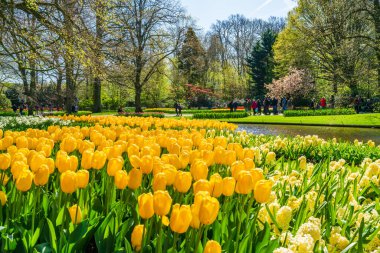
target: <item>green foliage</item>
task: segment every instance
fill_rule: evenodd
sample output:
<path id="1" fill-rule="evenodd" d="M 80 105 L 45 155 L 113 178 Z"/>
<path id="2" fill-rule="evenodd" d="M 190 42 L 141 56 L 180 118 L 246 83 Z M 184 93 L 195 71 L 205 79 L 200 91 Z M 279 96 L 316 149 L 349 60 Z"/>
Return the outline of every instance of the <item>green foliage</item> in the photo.
<path id="1" fill-rule="evenodd" d="M 380 102 L 377 102 L 373 104 L 373 112 L 380 113 Z"/>
<path id="2" fill-rule="evenodd" d="M 197 113 L 193 114 L 193 118 L 196 119 L 214 119 L 231 118 L 243 118 L 248 117 L 248 113 L 244 112 L 223 113 L 218 112 L 220 113 Z"/>
<path id="3" fill-rule="evenodd" d="M 74 114 L 77 116 L 84 116 L 91 115 L 92 113 L 92 111 L 78 111 L 78 112 Z M 45 113 L 48 115 L 58 116 L 62 116 L 67 115 L 67 112 L 63 111 L 58 111 L 60 112 Z"/>
<path id="4" fill-rule="evenodd" d="M 16 116 L 19 114 L 12 112 L 14 111 L 0 111 L 0 117 Z"/>
<path id="5" fill-rule="evenodd" d="M 340 109 L 328 109 L 308 110 L 288 110 L 284 111 L 284 116 L 287 117 L 309 116 L 314 116 L 333 115 L 347 115 L 356 114 L 355 110 L 351 108 L 344 108 Z"/>
<path id="6" fill-rule="evenodd" d="M 11 108 L 12 104 L 10 100 L 6 97 L 6 95 L 1 93 L 0 96 L 0 109 L 3 110 Z"/>
<path id="7" fill-rule="evenodd" d="M 92 110 L 93 106 L 93 100 L 91 99 L 83 99 L 85 100 L 80 100 L 79 103 L 79 108 L 83 110 Z"/>

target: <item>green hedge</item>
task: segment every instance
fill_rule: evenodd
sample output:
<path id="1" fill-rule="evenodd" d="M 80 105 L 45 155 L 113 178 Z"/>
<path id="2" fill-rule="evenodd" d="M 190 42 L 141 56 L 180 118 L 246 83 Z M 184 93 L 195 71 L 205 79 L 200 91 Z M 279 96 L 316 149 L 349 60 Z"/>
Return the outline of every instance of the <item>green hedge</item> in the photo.
<path id="1" fill-rule="evenodd" d="M 356 113 L 354 109 L 350 108 L 344 108 L 342 109 L 327 109 L 307 110 L 287 110 L 284 112 L 284 116 L 287 117 L 307 116 L 315 116 L 334 115 L 349 115 L 354 114 Z"/>
<path id="2" fill-rule="evenodd" d="M 183 115 L 184 114 L 189 114 L 208 113 L 229 113 L 229 109 L 224 109 L 220 108 L 222 109 L 184 109 L 181 111 Z M 148 108 L 143 110 L 145 111 L 143 112 L 152 112 L 161 113 L 174 114 L 176 113 L 174 109 L 172 108 Z M 240 109 L 238 109 L 237 112 L 244 112 L 244 110 Z"/>
<path id="3" fill-rule="evenodd" d="M 209 113 L 199 113 L 193 114 L 193 118 L 196 119 L 213 119 L 232 118 L 243 118 L 249 116 L 248 113 L 244 112 L 237 112 L 229 113 L 231 112 L 225 113 L 218 112 L 216 113 L 211 113 L 207 112 Z"/>
<path id="4" fill-rule="evenodd" d="M 160 113 L 124 113 L 122 114 L 117 114 L 117 116 L 135 117 L 151 117 L 160 118 L 164 118 L 164 114 Z"/>
<path id="5" fill-rule="evenodd" d="M 44 115 L 47 116 L 63 116 L 68 114 L 64 111 L 56 111 L 54 112 L 44 112 Z M 80 116 L 86 115 L 90 115 L 93 113 L 90 111 L 78 111 L 77 113 L 73 113 L 73 115 Z"/>
<path id="6" fill-rule="evenodd" d="M 17 116 L 20 114 L 16 113 L 15 113 L 11 111 L 0 111 L 0 117 L 4 117 Z"/>

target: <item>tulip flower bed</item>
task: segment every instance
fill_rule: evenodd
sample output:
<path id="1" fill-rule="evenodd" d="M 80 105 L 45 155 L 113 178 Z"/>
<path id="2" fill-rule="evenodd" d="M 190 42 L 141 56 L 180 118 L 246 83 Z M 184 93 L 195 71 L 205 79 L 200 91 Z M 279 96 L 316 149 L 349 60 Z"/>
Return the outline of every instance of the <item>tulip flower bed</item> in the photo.
<path id="1" fill-rule="evenodd" d="M 373 142 L 338 143 L 334 140 L 326 141 L 315 136 L 288 138 L 247 134 L 243 132 L 235 132 L 236 125 L 209 120 L 169 119 L 163 118 L 64 116 L 60 120 L 75 122 L 77 126 L 50 126 L 46 130 L 30 129 L 23 131 L 0 131 L 0 205 L 1 252 L 216 252 L 378 252 L 380 248 L 379 203 L 380 147 Z"/>

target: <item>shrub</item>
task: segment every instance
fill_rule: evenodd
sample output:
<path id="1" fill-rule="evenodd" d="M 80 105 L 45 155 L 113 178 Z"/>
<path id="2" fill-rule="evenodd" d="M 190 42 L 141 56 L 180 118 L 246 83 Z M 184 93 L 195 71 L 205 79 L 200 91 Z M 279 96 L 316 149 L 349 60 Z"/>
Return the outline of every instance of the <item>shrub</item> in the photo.
<path id="1" fill-rule="evenodd" d="M 307 116 L 314 116 L 333 115 L 349 115 L 354 114 L 356 113 L 354 109 L 350 108 L 344 108 L 342 109 L 328 109 L 308 110 L 288 110 L 284 112 L 284 116 L 287 117 Z"/>
<path id="2" fill-rule="evenodd" d="M 193 118 L 196 119 L 213 119 L 232 118 L 243 118 L 248 116 L 248 113 L 244 112 L 237 112 L 229 113 L 231 112 L 226 113 L 222 113 L 218 112 L 220 113 L 197 113 L 193 114 Z"/>
<path id="3" fill-rule="evenodd" d="M 162 113 L 138 113 L 130 112 L 132 113 L 125 112 L 127 113 L 118 114 L 118 116 L 125 116 L 129 117 L 127 116 L 134 117 L 149 117 L 160 118 L 164 118 L 164 114 Z"/>
<path id="4" fill-rule="evenodd" d="M 13 112 L 14 111 L 0 111 L 0 117 L 15 116 L 19 115 L 18 114 Z"/>

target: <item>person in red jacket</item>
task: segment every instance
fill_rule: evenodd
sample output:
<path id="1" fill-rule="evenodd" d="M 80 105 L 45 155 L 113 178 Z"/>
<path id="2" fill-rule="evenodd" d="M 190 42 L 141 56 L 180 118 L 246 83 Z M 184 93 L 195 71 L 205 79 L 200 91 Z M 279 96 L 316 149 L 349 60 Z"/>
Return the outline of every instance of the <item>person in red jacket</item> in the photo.
<path id="1" fill-rule="evenodd" d="M 258 108 L 257 102 L 254 98 L 251 106 L 254 116 L 255 114 L 256 116 L 257 110 L 257 106 Z"/>
<path id="2" fill-rule="evenodd" d="M 326 103 L 327 105 L 326 100 L 323 96 L 320 101 L 320 105 L 322 108 L 323 109 L 327 108 L 326 107 Z"/>

